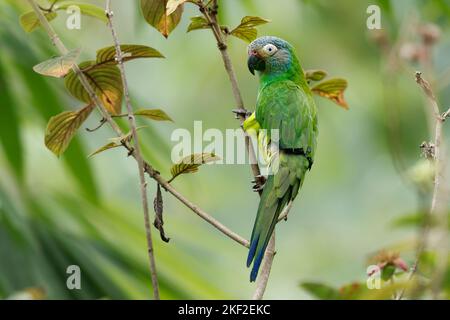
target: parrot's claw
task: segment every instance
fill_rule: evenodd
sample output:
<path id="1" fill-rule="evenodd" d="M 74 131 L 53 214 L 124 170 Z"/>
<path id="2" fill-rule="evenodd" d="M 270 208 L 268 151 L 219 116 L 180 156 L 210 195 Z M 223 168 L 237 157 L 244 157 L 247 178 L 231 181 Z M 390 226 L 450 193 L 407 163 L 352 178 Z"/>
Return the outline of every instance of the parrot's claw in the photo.
<path id="1" fill-rule="evenodd" d="M 252 113 L 244 109 L 240 108 L 241 109 L 233 109 L 232 111 L 237 117 L 241 116 L 245 118 L 249 117 Z"/>
<path id="2" fill-rule="evenodd" d="M 255 179 L 251 182 L 254 184 L 253 189 L 254 192 L 259 192 L 263 190 L 266 180 L 266 179 L 263 175 L 259 175 L 255 177 Z"/>

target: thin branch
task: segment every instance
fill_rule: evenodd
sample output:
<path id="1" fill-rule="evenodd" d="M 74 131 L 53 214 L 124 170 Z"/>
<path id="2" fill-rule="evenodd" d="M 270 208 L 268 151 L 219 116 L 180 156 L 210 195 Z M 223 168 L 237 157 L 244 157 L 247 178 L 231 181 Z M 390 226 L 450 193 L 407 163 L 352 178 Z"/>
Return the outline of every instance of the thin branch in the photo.
<path id="1" fill-rule="evenodd" d="M 246 247 L 249 247 L 249 241 L 242 237 L 237 234 L 222 224 L 203 210 L 191 202 L 185 197 L 180 194 L 174 187 L 165 180 L 150 167 L 146 166 L 146 172 L 161 185 L 164 189 L 172 194 L 176 198 L 195 213 L 203 219 L 212 225 L 217 229 L 238 243 Z"/>
<path id="2" fill-rule="evenodd" d="M 234 97 L 237 110 L 236 114 L 240 120 L 241 126 L 245 120 L 248 112 L 244 105 L 244 104 L 235 73 L 227 48 L 227 44 L 217 19 L 217 10 L 218 8 L 216 0 L 213 0 L 213 9 L 211 12 L 208 7 L 204 5 L 201 1 L 197 3 L 206 20 L 208 21 L 217 43 L 224 65 L 226 71 L 232 88 L 233 96 Z M 254 177 L 261 175 L 258 163 L 256 158 L 256 154 L 252 144 L 250 142 L 250 138 L 244 130 L 245 138 L 245 144 Z"/>
<path id="3" fill-rule="evenodd" d="M 218 229 L 227 236 L 244 246 L 248 247 L 248 241 L 242 237 L 233 232 L 196 205 L 191 202 L 168 183 L 148 162 L 144 162 L 144 166 L 145 170 L 150 177 L 160 183 L 162 187 L 170 193 L 192 211 L 209 223 Z M 104 107 L 102 103 L 93 90 L 90 84 L 87 80 L 76 63 L 72 68 L 81 81 L 84 88 L 87 91 L 101 113 L 112 128 L 118 137 L 123 139 L 125 136 L 119 126 L 118 126 Z M 37 6 L 35 0 L 28 0 L 33 9 L 36 13 L 40 21 L 41 27 L 42 25 L 52 42 L 63 56 L 65 53 L 69 52 Z M 134 158 L 133 147 L 125 140 L 123 145 Z"/>
<path id="4" fill-rule="evenodd" d="M 252 298 L 254 300 L 262 300 L 267 286 L 274 257 L 276 253 L 275 250 L 275 231 L 274 231 L 268 244 L 264 257 L 263 263 L 260 272 L 259 276 L 256 283 L 256 288 Z"/>
<path id="5" fill-rule="evenodd" d="M 158 281 L 155 258 L 150 222 L 148 201 L 147 194 L 147 183 L 145 177 L 144 163 L 139 143 L 139 137 L 137 133 L 137 127 L 135 118 L 132 107 L 123 59 L 123 55 L 117 33 L 114 27 L 113 18 L 113 13 L 111 10 L 111 0 L 106 0 L 106 6 L 105 10 L 108 21 L 108 27 L 110 28 L 114 42 L 116 53 L 116 57 L 121 75 L 124 94 L 128 114 L 128 118 L 134 142 L 134 153 L 138 166 L 140 185 L 141 198 L 144 215 L 144 222 L 146 234 L 148 253 L 153 291 L 153 296 L 155 300 L 159 300 L 160 298 Z"/>
<path id="6" fill-rule="evenodd" d="M 418 84 L 424 93 L 432 110 L 435 120 L 434 144 L 433 149 L 435 169 L 434 186 L 431 205 L 429 212 L 430 217 L 435 216 L 440 217 L 441 215 L 447 217 L 447 214 L 445 208 L 445 198 L 443 195 L 443 185 L 445 156 L 445 152 L 442 145 L 442 128 L 445 117 L 441 115 L 439 106 L 436 98 L 430 85 L 422 76 L 422 72 L 416 72 L 415 76 L 417 84 Z M 408 279 L 411 280 L 416 273 L 419 267 L 420 258 L 425 250 L 426 248 L 426 239 L 428 234 L 429 222 L 424 226 L 423 243 L 419 245 L 416 255 L 416 259 L 410 272 Z M 444 270 L 438 267 L 435 271 L 433 280 L 434 284 L 432 290 L 436 298 Z M 397 299 L 401 299 L 404 293 L 404 289 L 399 295 Z M 442 227 L 446 227 L 447 223 Z M 446 254 L 444 259 L 446 262 Z"/>

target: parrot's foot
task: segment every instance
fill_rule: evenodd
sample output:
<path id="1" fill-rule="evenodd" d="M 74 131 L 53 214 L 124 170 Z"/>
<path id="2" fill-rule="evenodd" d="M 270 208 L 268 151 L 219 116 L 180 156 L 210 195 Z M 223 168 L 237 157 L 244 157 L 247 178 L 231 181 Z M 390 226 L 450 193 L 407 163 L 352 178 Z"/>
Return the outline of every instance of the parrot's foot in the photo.
<path id="1" fill-rule="evenodd" d="M 236 116 L 237 117 L 242 117 L 246 118 L 250 116 L 252 113 L 244 109 L 240 108 L 241 109 L 233 109 L 232 111 Z"/>
<path id="2" fill-rule="evenodd" d="M 251 182 L 254 184 L 253 189 L 254 192 L 259 192 L 263 190 L 266 180 L 266 179 L 263 175 L 259 175 L 255 177 L 255 179 Z"/>

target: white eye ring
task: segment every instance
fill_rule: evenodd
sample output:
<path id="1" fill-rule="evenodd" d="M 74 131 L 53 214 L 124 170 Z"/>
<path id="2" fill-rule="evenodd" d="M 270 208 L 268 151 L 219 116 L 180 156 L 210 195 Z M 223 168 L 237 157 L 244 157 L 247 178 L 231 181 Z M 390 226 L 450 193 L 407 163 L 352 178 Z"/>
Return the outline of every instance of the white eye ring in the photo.
<path id="1" fill-rule="evenodd" d="M 263 48 L 263 50 L 266 54 L 270 56 L 277 52 L 278 48 L 275 45 L 271 44 L 266 44 Z"/>

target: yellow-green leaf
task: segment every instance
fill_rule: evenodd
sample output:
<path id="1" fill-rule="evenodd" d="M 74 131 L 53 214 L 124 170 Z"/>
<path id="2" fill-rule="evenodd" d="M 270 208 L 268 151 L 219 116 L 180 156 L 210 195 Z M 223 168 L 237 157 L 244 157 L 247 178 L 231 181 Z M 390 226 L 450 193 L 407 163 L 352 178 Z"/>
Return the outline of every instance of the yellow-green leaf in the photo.
<path id="1" fill-rule="evenodd" d="M 181 19 L 182 14 L 183 10 L 183 6 L 178 6 L 175 11 L 171 14 L 167 16 L 167 6 L 168 0 L 141 0 L 140 2 L 143 15 L 148 24 L 149 24 L 158 30 L 163 36 L 167 38 L 172 30 L 178 25 Z"/>
<path id="2" fill-rule="evenodd" d="M 264 19 L 259 17 L 249 16 L 244 16 L 246 17 L 242 18 L 241 23 L 234 29 L 230 32 L 230 34 L 247 42 L 250 42 L 256 39 L 257 35 L 257 31 L 255 27 L 270 22 L 270 20 Z"/>
<path id="3" fill-rule="evenodd" d="M 63 56 L 57 57 L 43 62 L 33 67 L 33 70 L 38 73 L 43 75 L 48 76 L 59 78 L 63 77 L 70 71 L 72 67 L 75 63 L 80 54 L 80 49 L 75 49 Z"/>
<path id="4" fill-rule="evenodd" d="M 313 93 L 323 97 L 331 100 L 337 104 L 345 109 L 348 109 L 348 105 L 344 97 L 344 92 L 348 85 L 346 79 L 336 78 L 326 80 L 316 85 L 311 89 Z"/>
<path id="5" fill-rule="evenodd" d="M 49 150 L 53 152 L 55 155 L 59 156 L 64 153 L 77 130 L 88 117 L 94 108 L 94 105 L 91 104 L 77 111 L 67 111 L 51 118 L 48 123 L 45 134 L 45 144 Z"/>
<path id="6" fill-rule="evenodd" d="M 309 293 L 316 298 L 323 300 L 335 300 L 340 299 L 340 295 L 338 290 L 332 287 L 325 284 L 311 282 L 301 283 L 301 287 Z"/>
<path id="7" fill-rule="evenodd" d="M 327 75 L 327 72 L 323 70 L 306 70 L 305 73 L 305 77 L 307 81 L 320 81 L 324 79 Z"/>
<path id="8" fill-rule="evenodd" d="M 169 180 L 172 181 L 178 176 L 182 174 L 193 173 L 197 172 L 199 167 L 203 164 L 214 162 L 220 160 L 220 158 L 214 154 L 210 153 L 203 153 L 199 154 L 193 154 L 183 158 L 179 162 L 172 166 L 171 170 L 172 178 Z"/>
<path id="9" fill-rule="evenodd" d="M 129 131 L 128 133 L 121 137 L 117 137 L 109 139 L 111 141 L 98 149 L 89 155 L 88 158 L 92 157 L 104 151 L 122 146 L 124 142 L 129 142 L 131 141 L 133 136 L 133 132 Z M 141 126 L 136 128 L 136 131 L 138 131 L 142 129 L 142 128 L 146 128 L 146 126 Z"/>
<path id="10" fill-rule="evenodd" d="M 113 142 L 109 142 L 109 143 L 101 147 L 89 155 L 88 158 L 90 158 L 100 153 L 110 149 L 116 148 L 121 146 L 121 144 L 114 141 Z"/>
<path id="11" fill-rule="evenodd" d="M 177 8 L 184 3 L 188 1 L 189 0 L 169 0 L 167 1 L 166 10 L 166 15 L 169 15 L 176 11 Z"/>
<path id="12" fill-rule="evenodd" d="M 141 45 L 120 45 L 123 57 L 123 61 L 127 61 L 140 58 L 165 58 L 160 52 L 153 48 L 147 46 Z M 116 55 L 116 51 L 114 46 L 110 46 L 97 51 L 97 64 L 117 64 L 117 61 L 115 59 Z"/>
<path id="13" fill-rule="evenodd" d="M 207 29 L 210 27 L 208 22 L 204 17 L 200 16 L 194 16 L 196 17 L 191 17 L 191 22 L 189 26 L 188 27 L 187 32 L 189 32 L 195 30 L 203 29 Z"/>
<path id="14" fill-rule="evenodd" d="M 143 117 L 158 121 L 173 121 L 163 110 L 157 109 L 140 109 L 135 112 L 134 115 L 139 116 L 143 116 Z"/>
<path id="15" fill-rule="evenodd" d="M 71 6 L 75 6 L 79 8 L 81 14 L 99 19 L 104 22 L 106 23 L 107 22 L 107 18 L 105 13 L 105 9 L 89 3 L 77 1 L 60 1 L 54 6 L 54 10 L 65 10 Z"/>
<path id="16" fill-rule="evenodd" d="M 86 76 L 89 82 L 103 103 L 105 107 L 111 114 L 116 115 L 120 113 L 123 93 L 122 81 L 120 71 L 117 66 L 105 64 L 103 65 L 97 65 L 95 61 L 87 61 L 80 64 L 80 68 Z M 70 71 L 65 79 L 65 86 L 74 97 L 81 101 L 88 103 L 91 101 L 91 98 L 74 72 Z"/>
<path id="17" fill-rule="evenodd" d="M 23 29 L 27 32 L 31 32 L 33 31 L 40 26 L 40 22 L 39 19 L 34 11 L 30 11 L 21 15 L 19 19 L 20 19 L 20 24 Z M 47 20 L 50 21 L 56 18 L 57 17 L 57 13 L 53 12 L 49 12 L 44 14 Z"/>

